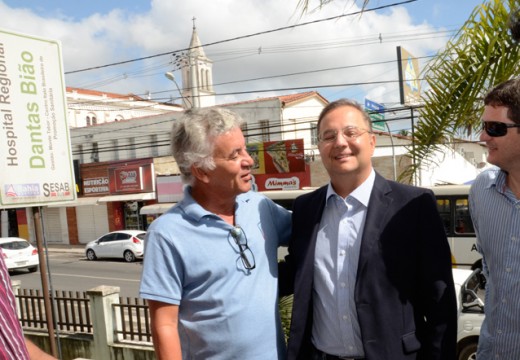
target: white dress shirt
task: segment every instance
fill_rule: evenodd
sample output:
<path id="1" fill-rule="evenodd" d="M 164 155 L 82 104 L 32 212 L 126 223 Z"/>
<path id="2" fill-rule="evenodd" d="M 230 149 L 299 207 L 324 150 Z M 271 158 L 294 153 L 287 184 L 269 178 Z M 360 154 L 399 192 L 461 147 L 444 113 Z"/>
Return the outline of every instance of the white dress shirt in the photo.
<path id="1" fill-rule="evenodd" d="M 368 178 L 345 199 L 336 194 L 329 182 L 326 203 L 318 232 L 314 259 L 313 314 L 312 342 L 316 348 L 328 354 L 352 357 L 363 357 L 364 353 L 354 296 L 360 248 L 369 200 L 375 178 L 375 173 L 373 169 Z"/>

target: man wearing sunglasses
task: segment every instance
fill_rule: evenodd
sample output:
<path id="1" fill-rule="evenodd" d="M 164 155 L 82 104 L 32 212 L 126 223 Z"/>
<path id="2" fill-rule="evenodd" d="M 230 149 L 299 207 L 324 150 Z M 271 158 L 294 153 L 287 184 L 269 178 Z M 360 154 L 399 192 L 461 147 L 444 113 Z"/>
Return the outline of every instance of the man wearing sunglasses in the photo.
<path id="1" fill-rule="evenodd" d="M 393 360 L 454 360 L 456 355 L 456 301 L 451 269 L 450 251 L 442 222 L 436 208 L 436 201 L 431 191 L 386 180 L 374 171 L 371 160 L 375 147 L 376 136 L 372 133 L 370 118 L 359 104 L 342 98 L 331 103 L 321 111 L 318 121 L 318 146 L 322 161 L 330 177 L 330 183 L 313 192 L 297 198 L 293 207 L 293 230 L 286 263 L 289 274 L 293 271 L 294 301 L 288 348 L 288 360 L 335 360 L 344 359 Z"/>
<path id="2" fill-rule="evenodd" d="M 483 272 L 486 278 L 485 316 L 480 335 L 477 355 L 478 359 L 520 359 L 520 175 L 520 78 L 509 80 L 493 88 L 484 99 L 484 111 L 482 117 L 483 129 L 479 139 L 486 144 L 488 151 L 487 161 L 495 166 L 480 173 L 471 188 L 469 197 L 471 214 L 477 235 L 477 249 L 482 255 Z"/>
<path id="3" fill-rule="evenodd" d="M 264 196 L 251 190 L 253 159 L 249 156 L 241 129 L 242 119 L 230 110 L 216 108 L 191 110 L 180 119 L 174 121 L 172 129 L 172 152 L 185 183 L 184 198 L 175 206 L 152 223 L 147 232 L 143 270 L 140 289 L 140 296 L 148 300 L 154 346 L 158 360 L 202 359 L 229 360 L 233 359 L 268 360 L 285 359 L 285 343 L 278 310 L 277 249 L 280 245 L 287 245 L 290 234 L 290 213 Z"/>

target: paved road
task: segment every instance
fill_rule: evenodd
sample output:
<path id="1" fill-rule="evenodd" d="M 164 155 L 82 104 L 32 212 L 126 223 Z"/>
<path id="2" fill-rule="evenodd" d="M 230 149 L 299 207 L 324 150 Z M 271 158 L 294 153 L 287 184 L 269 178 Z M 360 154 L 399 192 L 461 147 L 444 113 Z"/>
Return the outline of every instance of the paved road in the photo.
<path id="1" fill-rule="evenodd" d="M 50 248 L 48 257 L 49 271 L 50 277 L 49 284 L 49 288 L 54 290 L 75 291 L 86 291 L 100 285 L 116 286 L 120 287 L 120 294 L 124 297 L 138 297 L 138 290 L 142 267 L 142 261 L 138 261 L 133 263 L 127 263 L 122 260 L 105 260 L 89 261 L 85 258 L 82 250 L 76 251 L 54 251 Z M 42 289 L 42 283 L 40 271 L 33 273 L 29 273 L 25 270 L 10 273 L 12 280 L 21 280 L 21 287 L 25 289 Z"/>

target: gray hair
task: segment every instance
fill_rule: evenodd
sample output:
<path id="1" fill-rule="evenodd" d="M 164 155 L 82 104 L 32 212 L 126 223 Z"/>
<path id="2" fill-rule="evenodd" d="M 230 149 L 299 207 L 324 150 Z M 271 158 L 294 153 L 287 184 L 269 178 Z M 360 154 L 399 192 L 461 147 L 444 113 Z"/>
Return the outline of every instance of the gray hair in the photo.
<path id="1" fill-rule="evenodd" d="M 184 115 L 178 120 L 174 121 L 171 133 L 171 148 L 172 154 L 176 161 L 181 173 L 181 177 L 184 183 L 192 184 L 194 180 L 191 171 L 192 166 L 198 167 L 204 170 L 213 170 L 216 166 L 213 158 L 214 142 L 216 137 L 242 125 L 244 121 L 239 115 L 229 110 L 221 108 L 204 108 L 202 109 L 193 109 L 186 111 Z"/>

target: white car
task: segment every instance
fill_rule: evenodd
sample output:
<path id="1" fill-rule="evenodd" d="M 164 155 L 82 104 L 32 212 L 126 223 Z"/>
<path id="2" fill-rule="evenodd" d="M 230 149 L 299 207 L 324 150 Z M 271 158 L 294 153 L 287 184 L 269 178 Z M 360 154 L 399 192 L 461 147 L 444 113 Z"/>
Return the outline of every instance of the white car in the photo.
<path id="1" fill-rule="evenodd" d="M 34 272 L 37 271 L 39 264 L 38 250 L 25 239 L 14 237 L 8 237 L 6 238 L 0 238 L 0 248 L 2 249 L 4 260 L 9 271 L 10 270 L 26 269 L 30 272 Z"/>
<path id="2" fill-rule="evenodd" d="M 474 271 L 454 268 L 453 273 L 457 297 L 458 311 L 457 344 L 457 360 L 475 360 L 479 336 L 482 323 L 484 319 L 484 304 L 481 298 L 484 292 L 484 285 L 480 269 Z"/>
<path id="3" fill-rule="evenodd" d="M 128 262 L 132 262 L 136 260 L 136 258 L 142 258 L 144 254 L 144 241 L 146 233 L 145 231 L 137 230 L 122 230 L 108 233 L 95 240 L 88 243 L 85 248 L 87 260 L 95 260 L 99 258 L 122 258 Z"/>

